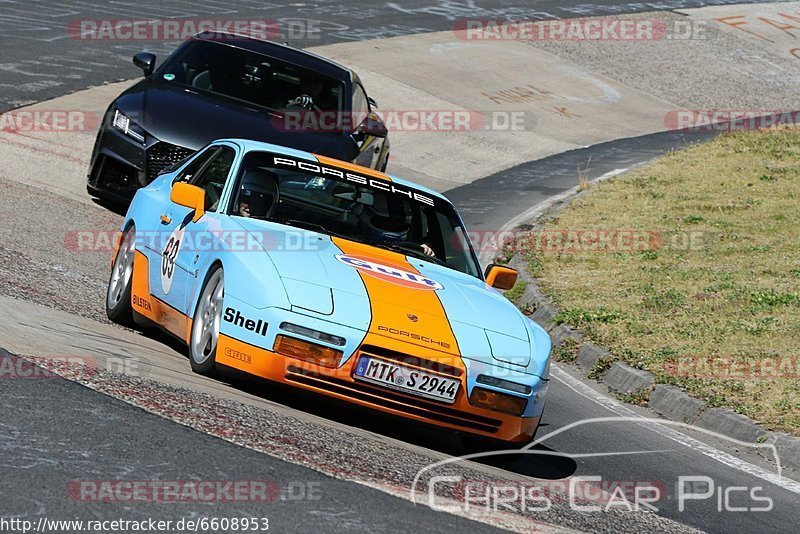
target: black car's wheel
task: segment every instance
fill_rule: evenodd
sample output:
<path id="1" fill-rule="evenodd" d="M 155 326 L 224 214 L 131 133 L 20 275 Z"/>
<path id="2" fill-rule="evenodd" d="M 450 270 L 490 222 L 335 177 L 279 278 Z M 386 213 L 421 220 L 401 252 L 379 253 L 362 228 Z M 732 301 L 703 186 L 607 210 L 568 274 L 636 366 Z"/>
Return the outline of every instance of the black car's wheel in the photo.
<path id="1" fill-rule="evenodd" d="M 216 369 L 216 352 L 219 338 L 224 292 L 224 272 L 220 266 L 214 268 L 208 273 L 195 310 L 189 343 L 190 359 L 192 370 L 197 373 L 205 375 L 213 375 Z"/>
<path id="2" fill-rule="evenodd" d="M 132 224 L 123 234 L 122 241 L 113 263 L 107 290 L 106 309 L 107 317 L 113 322 L 127 326 L 133 325 L 133 321 L 131 301 L 132 283 L 135 253 L 136 233 L 135 228 Z"/>

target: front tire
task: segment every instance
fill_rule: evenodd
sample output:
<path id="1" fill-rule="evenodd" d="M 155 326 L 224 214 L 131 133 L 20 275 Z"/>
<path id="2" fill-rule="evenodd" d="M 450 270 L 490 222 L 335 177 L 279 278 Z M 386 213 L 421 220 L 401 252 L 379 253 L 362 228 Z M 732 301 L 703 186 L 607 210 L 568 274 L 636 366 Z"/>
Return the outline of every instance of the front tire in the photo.
<path id="1" fill-rule="evenodd" d="M 219 340 L 224 292 L 224 273 L 222 267 L 216 267 L 209 272 L 200 294 L 194 315 L 189 343 L 191 369 L 196 373 L 209 376 L 214 374 L 216 370 L 216 352 Z"/>
<path id="2" fill-rule="evenodd" d="M 126 326 L 133 326 L 133 313 L 131 302 L 133 270 L 135 254 L 136 234 L 135 228 L 132 224 L 124 233 L 121 244 L 113 263 L 107 291 L 106 308 L 107 317 L 113 322 Z"/>

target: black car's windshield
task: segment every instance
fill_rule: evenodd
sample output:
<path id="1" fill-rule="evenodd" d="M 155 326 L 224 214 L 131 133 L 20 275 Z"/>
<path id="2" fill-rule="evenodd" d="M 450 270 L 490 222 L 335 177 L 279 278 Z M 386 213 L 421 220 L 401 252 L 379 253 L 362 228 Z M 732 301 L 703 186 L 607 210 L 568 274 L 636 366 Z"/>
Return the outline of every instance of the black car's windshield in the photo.
<path id="1" fill-rule="evenodd" d="M 480 272 L 464 228 L 452 205 L 439 197 L 376 176 L 321 163 L 314 163 L 282 155 L 263 152 L 251 152 L 245 156 L 237 180 L 230 213 L 236 216 L 265 219 L 369 244 L 442 265 L 480 278 Z"/>
<path id="2" fill-rule="evenodd" d="M 327 110 L 340 112 L 344 110 L 344 88 L 342 82 L 298 66 L 228 44 L 203 40 L 195 40 L 187 44 L 171 57 L 159 70 L 159 76 L 170 83 L 183 85 L 198 91 L 211 93 L 238 100 L 248 104 L 280 112 L 293 109 Z"/>

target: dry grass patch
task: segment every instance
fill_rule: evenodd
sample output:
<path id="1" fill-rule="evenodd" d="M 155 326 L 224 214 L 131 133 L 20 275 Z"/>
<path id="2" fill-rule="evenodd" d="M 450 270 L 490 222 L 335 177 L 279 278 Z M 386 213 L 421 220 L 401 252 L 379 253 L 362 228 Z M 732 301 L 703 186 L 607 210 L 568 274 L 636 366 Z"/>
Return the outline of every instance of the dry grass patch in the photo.
<path id="1" fill-rule="evenodd" d="M 800 129 L 734 133 L 666 156 L 647 167 L 595 186 L 545 224 L 544 233 L 570 230 L 630 231 L 649 240 L 649 246 L 626 246 L 623 242 L 594 251 L 584 251 L 565 243 L 556 251 L 534 246 L 526 253 L 533 273 L 541 277 L 543 290 L 564 310 L 557 319 L 580 328 L 592 340 L 610 348 L 617 359 L 655 373 L 659 382 L 678 385 L 715 406 L 726 406 L 772 427 L 800 435 L 800 186 Z"/>

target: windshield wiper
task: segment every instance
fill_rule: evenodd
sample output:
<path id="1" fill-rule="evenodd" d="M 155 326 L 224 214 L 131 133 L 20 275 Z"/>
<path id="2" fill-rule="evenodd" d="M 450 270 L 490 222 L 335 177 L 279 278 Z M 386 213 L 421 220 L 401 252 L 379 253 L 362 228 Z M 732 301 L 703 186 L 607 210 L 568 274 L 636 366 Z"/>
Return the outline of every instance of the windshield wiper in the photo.
<path id="1" fill-rule="evenodd" d="M 406 247 L 399 244 L 386 241 L 380 241 L 359 239 L 358 237 L 334 232 L 320 224 L 311 222 L 293 219 L 282 219 L 274 221 L 280 224 L 306 229 L 352 241 L 390 250 L 403 254 L 451 268 L 445 261 L 433 256 L 429 256 L 422 251 L 410 247 Z"/>
<path id="2" fill-rule="evenodd" d="M 319 224 L 300 220 L 290 219 L 282 219 L 275 221 L 279 223 L 300 228 L 308 229 L 311 230 L 326 234 L 331 233 L 330 231 L 323 226 Z"/>
<path id="3" fill-rule="evenodd" d="M 353 237 L 333 231 L 320 224 L 311 222 L 293 219 L 279 219 L 274 222 L 294 227 L 305 229 L 331 236 L 337 237 L 349 240 L 356 240 Z"/>

